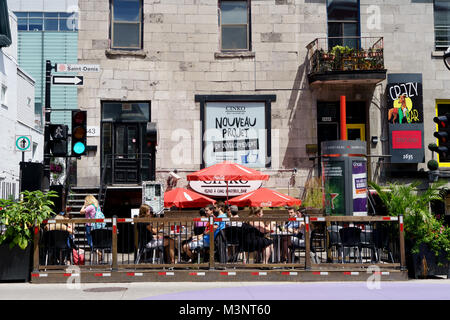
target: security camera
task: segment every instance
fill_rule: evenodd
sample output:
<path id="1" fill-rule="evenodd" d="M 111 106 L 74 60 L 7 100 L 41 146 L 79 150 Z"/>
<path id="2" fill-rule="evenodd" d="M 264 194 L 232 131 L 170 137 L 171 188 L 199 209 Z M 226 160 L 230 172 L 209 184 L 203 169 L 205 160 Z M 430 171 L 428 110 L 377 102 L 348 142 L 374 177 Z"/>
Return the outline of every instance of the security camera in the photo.
<path id="1" fill-rule="evenodd" d="M 176 174 L 176 173 L 172 171 L 172 172 L 169 173 L 169 177 L 170 175 L 173 179 L 178 180 L 182 178 Z"/>

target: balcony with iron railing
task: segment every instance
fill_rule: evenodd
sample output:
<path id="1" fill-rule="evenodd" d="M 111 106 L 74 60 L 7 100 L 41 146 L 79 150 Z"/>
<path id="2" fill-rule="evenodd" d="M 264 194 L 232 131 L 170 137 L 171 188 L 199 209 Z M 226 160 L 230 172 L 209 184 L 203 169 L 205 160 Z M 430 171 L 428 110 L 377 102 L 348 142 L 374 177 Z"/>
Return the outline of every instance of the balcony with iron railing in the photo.
<path id="1" fill-rule="evenodd" d="M 308 79 L 310 84 L 329 83 L 358 83 L 375 84 L 382 81 L 386 78 L 386 70 L 384 64 L 384 45 L 382 37 L 330 37 L 326 38 L 318 38 L 314 40 L 307 45 L 309 62 Z"/>

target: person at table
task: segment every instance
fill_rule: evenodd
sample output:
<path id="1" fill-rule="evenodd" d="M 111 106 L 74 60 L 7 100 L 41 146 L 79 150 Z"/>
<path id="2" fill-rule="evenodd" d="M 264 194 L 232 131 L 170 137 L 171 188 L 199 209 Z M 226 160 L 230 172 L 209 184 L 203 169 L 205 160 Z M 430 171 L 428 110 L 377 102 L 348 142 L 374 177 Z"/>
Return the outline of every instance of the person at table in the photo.
<path id="1" fill-rule="evenodd" d="M 239 218 L 239 210 L 237 206 L 235 205 L 231 205 L 229 208 L 229 216 L 231 221 L 226 223 L 227 226 L 231 226 L 240 227 L 242 226 L 242 222 L 238 221 L 232 221 Z"/>
<path id="2" fill-rule="evenodd" d="M 291 220 L 285 226 L 289 234 L 293 234 L 289 238 L 288 246 L 290 250 L 294 250 L 297 248 L 304 248 L 305 246 L 304 236 L 305 232 L 305 225 L 304 221 L 295 221 Z M 292 207 L 288 207 L 289 218 L 302 218 L 303 215 L 300 209 L 296 210 Z M 291 255 L 289 253 L 288 259 L 291 263 Z"/>
<path id="3" fill-rule="evenodd" d="M 214 238 L 216 237 L 220 230 L 225 227 L 225 222 L 215 221 L 213 225 L 208 222 L 203 233 L 198 235 L 194 236 L 191 241 L 188 242 L 183 245 L 183 252 L 188 256 L 191 261 L 193 257 L 193 251 L 202 248 L 208 249 L 210 246 L 210 231 L 214 230 Z M 208 218 L 216 215 L 216 217 L 227 217 L 223 212 L 224 208 L 220 209 L 218 204 L 216 211 L 213 205 L 209 205 L 205 207 L 205 212 Z"/>
<path id="4" fill-rule="evenodd" d="M 195 221 L 193 231 L 194 235 L 198 235 L 203 234 L 204 231 L 208 222 L 206 221 Z M 199 211 L 199 214 L 201 218 L 205 218 L 207 217 L 205 208 L 201 208 Z"/>
<path id="5" fill-rule="evenodd" d="M 248 252 L 252 252 L 256 251 L 263 255 L 263 263 L 267 264 L 273 251 L 273 241 L 264 235 L 269 234 L 275 229 L 276 226 L 274 222 L 265 223 L 262 221 L 248 221 L 241 226 L 245 231 L 243 232 L 244 236 L 243 243 L 244 250 Z M 263 218 L 263 209 L 260 207 L 251 207 L 249 218 Z"/>
<path id="6" fill-rule="evenodd" d="M 226 213 L 226 206 L 223 201 L 218 201 L 216 205 L 216 209 L 213 212 L 215 217 L 220 218 L 228 218 L 227 214 Z M 224 228 L 225 223 L 226 222 L 221 222 L 221 226 L 222 224 Z"/>
<path id="7" fill-rule="evenodd" d="M 175 241 L 169 237 L 163 235 L 163 227 L 164 227 L 162 223 L 158 223 L 156 228 L 152 223 L 144 223 L 140 222 L 142 223 L 138 223 L 138 228 L 139 236 L 141 240 L 146 242 L 145 247 L 149 249 L 153 249 L 163 247 L 165 259 L 168 263 L 173 264 L 175 263 Z M 142 204 L 139 210 L 139 218 L 149 218 L 155 216 L 151 207 L 146 204 Z"/>
<path id="8" fill-rule="evenodd" d="M 66 231 L 68 232 L 67 243 L 68 248 L 78 250 L 78 247 L 75 245 L 74 240 L 74 228 L 73 224 L 63 223 L 61 223 L 65 220 L 69 220 L 70 218 L 69 214 L 67 213 L 61 212 L 53 218 L 59 222 L 46 224 L 44 228 L 45 231 L 52 231 L 57 230 L 62 231 Z M 66 262 L 67 264 L 71 261 L 67 260 Z"/>

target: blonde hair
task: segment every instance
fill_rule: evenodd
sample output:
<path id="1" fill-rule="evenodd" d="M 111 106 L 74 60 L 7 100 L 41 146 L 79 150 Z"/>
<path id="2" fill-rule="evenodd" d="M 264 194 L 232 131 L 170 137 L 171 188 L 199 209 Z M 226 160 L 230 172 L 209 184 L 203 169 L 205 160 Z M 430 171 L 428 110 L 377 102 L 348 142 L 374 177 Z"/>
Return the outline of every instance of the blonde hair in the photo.
<path id="1" fill-rule="evenodd" d="M 252 216 L 256 216 L 259 212 L 263 211 L 262 207 L 251 207 L 250 210 L 250 215 Z"/>
<path id="2" fill-rule="evenodd" d="M 92 195 L 87 195 L 85 198 L 85 202 L 86 206 L 93 205 L 97 208 L 99 205 L 99 204 L 96 198 Z"/>

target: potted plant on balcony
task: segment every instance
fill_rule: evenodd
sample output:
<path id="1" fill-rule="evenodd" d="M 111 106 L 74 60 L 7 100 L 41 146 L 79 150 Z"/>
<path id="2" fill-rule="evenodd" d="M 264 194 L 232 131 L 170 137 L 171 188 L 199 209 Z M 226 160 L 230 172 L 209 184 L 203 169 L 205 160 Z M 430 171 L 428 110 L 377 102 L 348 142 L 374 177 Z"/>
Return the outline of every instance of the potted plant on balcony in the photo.
<path id="1" fill-rule="evenodd" d="M 32 256 L 33 232 L 33 227 L 41 224 L 43 220 L 47 219 L 54 214 L 51 208 L 53 204 L 52 197 L 57 197 L 56 192 L 52 191 L 45 193 L 38 191 L 22 191 L 18 200 L 8 199 L 0 199 L 0 226 L 2 227 L 0 231 L 0 280 L 23 280 L 28 281 L 30 276 Z"/>
<path id="2" fill-rule="evenodd" d="M 443 196 L 442 183 L 435 183 L 430 185 L 428 189 L 422 192 L 417 192 L 416 189 L 420 183 L 416 182 L 409 185 L 396 183 L 389 184 L 386 189 L 372 182 L 369 185 L 374 188 L 388 210 L 388 214 L 395 216 L 403 214 L 404 218 L 404 223 L 407 263 L 410 276 L 416 278 L 430 275 L 445 274 L 450 277 L 450 228 L 443 225 L 443 220 L 439 217 L 437 217 L 429 210 L 431 201 L 443 201 Z"/>
<path id="3" fill-rule="evenodd" d="M 348 61 L 354 51 L 354 49 L 347 46 L 343 46 L 337 45 L 331 49 L 330 54 L 334 56 L 334 64 L 333 69 L 336 70 L 342 70 L 350 68 L 345 64 L 345 61 Z"/>

